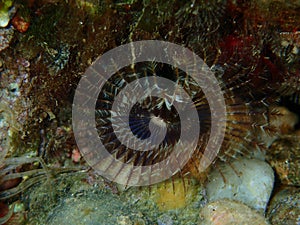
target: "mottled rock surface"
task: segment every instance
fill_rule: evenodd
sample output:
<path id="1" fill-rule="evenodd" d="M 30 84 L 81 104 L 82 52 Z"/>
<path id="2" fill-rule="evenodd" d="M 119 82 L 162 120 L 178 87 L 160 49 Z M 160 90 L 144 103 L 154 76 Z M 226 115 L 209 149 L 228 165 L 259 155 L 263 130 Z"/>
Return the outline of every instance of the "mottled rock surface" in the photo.
<path id="1" fill-rule="evenodd" d="M 208 204 L 203 208 L 201 209 L 200 213 L 200 217 L 201 221 L 198 225 L 267 225 L 269 224 L 264 217 L 259 214 L 247 206 L 241 203 L 230 200 L 225 199 L 219 200 Z"/>
<path id="2" fill-rule="evenodd" d="M 275 194 L 270 203 L 269 210 L 268 208 L 267 216 L 272 224 L 273 225 L 299 225 L 300 223 L 300 189 L 298 188 L 288 187 Z"/>
<path id="3" fill-rule="evenodd" d="M 267 160 L 274 169 L 279 179 L 282 184 L 300 186 L 300 147 L 299 136 L 293 135 L 286 135 L 281 138 L 275 141 L 270 147 L 267 152 Z"/>

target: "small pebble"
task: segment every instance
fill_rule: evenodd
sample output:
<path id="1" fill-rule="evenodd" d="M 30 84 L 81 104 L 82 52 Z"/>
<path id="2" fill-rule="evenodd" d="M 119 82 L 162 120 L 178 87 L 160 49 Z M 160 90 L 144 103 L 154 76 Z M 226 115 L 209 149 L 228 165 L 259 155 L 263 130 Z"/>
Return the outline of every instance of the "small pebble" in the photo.
<path id="1" fill-rule="evenodd" d="M 300 223 L 300 188 L 291 187 L 287 187 L 274 195 L 274 196 L 270 202 L 270 205 L 267 214 L 267 216 L 272 224 L 273 225 L 299 225 Z"/>
<path id="2" fill-rule="evenodd" d="M 265 210 L 271 194 L 273 188 L 274 180 L 274 173 L 272 169 L 266 162 L 254 159 L 239 159 L 241 160 L 236 160 L 231 163 L 223 163 L 218 166 L 209 176 L 209 180 L 206 186 L 207 196 L 209 201 L 213 201 L 225 198 L 235 200 L 242 202 L 250 207 L 263 213 Z"/>
<path id="3" fill-rule="evenodd" d="M 200 214 L 200 221 L 199 225 L 267 225 L 269 224 L 265 218 L 261 215 L 247 206 L 241 203 L 226 199 L 222 199 L 224 200 L 219 200 L 208 204 L 203 208 L 201 209 Z"/>
<path id="4" fill-rule="evenodd" d="M 0 10 L 0 27 L 5 27 L 9 24 L 10 18 L 15 12 L 16 11 L 14 7 L 12 7 L 13 1 L 11 0 L 3 0 L 5 1 L 1 1 Z"/>
<path id="5" fill-rule="evenodd" d="M 267 152 L 266 159 L 274 169 L 281 183 L 288 185 L 300 186 L 300 147 L 299 136 L 295 135 L 286 135 L 281 138 L 273 142 L 273 143 L 270 147 Z"/>

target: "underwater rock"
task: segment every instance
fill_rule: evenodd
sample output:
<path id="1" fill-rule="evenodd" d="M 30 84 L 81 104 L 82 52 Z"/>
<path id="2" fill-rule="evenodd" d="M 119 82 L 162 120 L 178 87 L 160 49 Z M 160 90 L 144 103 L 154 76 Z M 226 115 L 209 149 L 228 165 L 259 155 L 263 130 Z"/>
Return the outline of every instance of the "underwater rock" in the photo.
<path id="1" fill-rule="evenodd" d="M 12 6 L 13 2 L 12 0 L 5 0 L 0 2 L 0 27 L 6 27 L 8 24 L 10 20 L 10 17 L 14 10 L 10 10 L 11 6 Z"/>
<path id="2" fill-rule="evenodd" d="M 203 208 L 201 209 L 200 213 L 201 225 L 234 225 L 238 224 L 249 225 L 267 225 L 269 224 L 264 217 L 259 214 L 247 206 L 241 203 L 226 199 L 222 199 L 224 200 L 219 200 L 208 204 Z"/>
<path id="3" fill-rule="evenodd" d="M 8 25 L 10 18 L 9 19 L 9 14 L 4 12 L 0 11 L 0 27 L 4 27 Z"/>
<path id="4" fill-rule="evenodd" d="M 128 222 L 129 219 L 126 214 L 127 209 L 122 213 L 122 203 L 119 199 L 109 195 L 102 195 L 102 196 L 86 198 L 73 198 L 65 199 L 61 205 L 57 207 L 53 214 L 50 214 L 47 223 L 49 225 L 54 224 L 77 225 L 84 224 L 133 224 Z M 123 222 L 127 221 L 126 223 Z"/>
<path id="5" fill-rule="evenodd" d="M 105 183 L 101 178 L 97 178 L 96 183 L 92 186 L 84 181 L 88 177 L 83 173 L 74 173 L 73 175 L 65 174 L 59 177 L 59 178 L 47 180 L 39 185 L 32 187 L 31 191 L 26 196 L 26 200 L 31 210 L 29 216 L 30 220 L 28 224 L 62 224 L 66 225 L 97 224 L 114 224 L 119 225 L 124 224 L 141 225 L 145 224 L 145 218 L 136 208 L 130 207 L 124 196 L 122 196 L 112 193 L 108 187 L 105 187 Z"/>
<path id="6" fill-rule="evenodd" d="M 209 67 L 214 68 L 218 79 L 226 97 L 227 121 L 225 140 L 218 157 L 225 159 L 238 156 L 241 150 L 253 151 L 247 146 L 258 143 L 256 130 L 263 130 L 269 121 L 269 105 L 277 101 L 286 92 L 277 90 L 285 80 L 284 88 L 292 89 L 287 94 L 299 93 L 299 69 L 298 65 L 299 53 L 298 41 L 290 38 L 293 32 L 299 30 L 299 6 L 290 8 L 284 1 L 235 1 L 215 0 L 211 1 L 199 0 L 189 2 L 175 1 L 118 1 L 80 0 L 67 1 L 63 0 L 17 0 L 16 8 L 29 16 L 20 14 L 7 24 L 13 24 L 16 30 L 12 27 L 0 28 L 0 52 L 3 59 L 3 71 L 1 75 L 2 97 L 9 100 L 2 108 L 0 115 L 0 156 L 5 155 L 8 134 L 7 130 L 17 123 L 23 126 L 14 130 L 14 155 L 19 156 L 26 152 L 42 157 L 50 171 L 47 177 L 47 182 L 53 178 L 55 182 L 38 195 L 22 194 L 21 201 L 26 201 L 28 220 L 35 216 L 49 215 L 48 222 L 32 223 L 30 224 L 65 224 L 70 222 L 87 224 L 91 218 L 98 224 L 136 223 L 130 212 L 135 207 L 145 215 L 150 224 L 173 224 L 196 225 L 201 201 L 200 188 L 178 182 L 172 182 L 136 191 L 135 195 L 129 197 L 133 188 L 122 194 L 129 198 L 127 202 L 119 200 L 118 196 L 109 197 L 104 194 L 90 195 L 78 190 L 69 193 L 70 186 L 75 182 L 74 178 L 63 187 L 56 184 L 61 175 L 55 177 L 53 164 L 62 169 L 66 166 L 74 166 L 70 158 L 79 165 L 84 164 L 75 150 L 75 141 L 72 135 L 72 100 L 79 80 L 87 68 L 96 58 L 114 47 L 136 40 L 153 39 L 169 41 L 189 48 L 199 55 Z M 257 207 L 264 209 L 273 185 L 273 179 L 271 168 L 267 175 L 261 173 L 259 166 L 244 166 L 237 163 L 232 169 L 227 165 L 228 174 L 224 172 L 224 184 L 218 175 L 220 189 L 232 197 L 245 198 Z M 195 103 L 201 115 L 206 134 L 210 135 L 211 117 L 213 111 L 209 112 L 209 105 L 202 94 L 198 92 Z M 168 70 L 151 62 L 164 75 L 171 75 L 178 80 L 177 73 L 169 74 Z M 197 162 L 204 148 L 200 148 L 190 161 Z M 187 90 L 197 90 L 192 81 L 181 79 L 188 82 Z M 272 41 L 273 37 L 282 36 L 277 40 L 285 42 L 276 49 L 277 43 Z M 21 66 L 22 62 L 14 60 L 23 58 L 29 66 Z M 189 163 L 189 172 L 193 172 L 191 168 L 195 164 Z M 191 193 L 192 198 L 188 198 L 184 193 Z M 234 145 L 233 152 L 226 151 Z M 87 192 L 98 190 L 97 186 Z M 12 102 L 19 107 L 10 107 Z M 65 132 L 56 132 L 62 127 Z M 165 108 L 162 114 L 169 113 Z M 33 193 L 33 187 L 27 191 Z M 2 0 L 7 3 L 13 0 Z M 264 132 L 269 135 L 269 129 Z"/>
<path id="7" fill-rule="evenodd" d="M 275 195 L 270 202 L 270 205 L 267 214 L 267 216 L 272 224 L 273 225 L 296 225 L 300 224 L 300 189 L 298 188 L 293 188 L 289 187 L 291 188 L 286 188 L 275 194 Z"/>
<path id="8" fill-rule="evenodd" d="M 25 85 L 28 84 L 28 76 L 30 63 L 26 59 L 17 57 L 13 58 L 7 57 L 6 58 L 2 56 L 0 60 L 4 62 L 0 67 L 0 164 L 3 159 L 8 151 L 13 154 L 17 148 L 13 147 L 14 144 L 18 142 L 21 138 L 16 138 L 22 129 L 22 125 L 25 121 L 27 114 L 28 108 L 27 99 L 22 97 L 25 92 Z M 0 33 L 4 30 L 7 32 L 12 32 L 11 35 L 13 34 L 13 28 L 7 28 L 9 29 L 0 29 Z M 4 40 L 0 35 L 0 52 Z M 10 46 L 8 42 L 6 47 Z"/>
<path id="9" fill-rule="evenodd" d="M 267 160 L 271 165 L 274 169 L 281 183 L 283 184 L 299 186 L 300 184 L 300 149 L 299 136 L 295 135 L 287 135 L 275 141 L 270 147 L 267 152 Z"/>
<path id="10" fill-rule="evenodd" d="M 0 52 L 8 47 L 13 37 L 14 31 L 12 27 L 8 27 L 10 28 L 0 28 Z"/>
<path id="11" fill-rule="evenodd" d="M 274 173 L 271 167 L 266 163 L 262 161 L 254 159 L 240 159 L 234 161 L 231 163 L 226 163 L 220 164 L 218 169 L 213 170 L 209 177 L 208 182 L 206 186 L 207 195 L 209 202 L 217 200 L 226 198 L 239 201 L 259 211 L 264 212 L 273 188 L 274 178 Z"/>
<path id="12" fill-rule="evenodd" d="M 90 177 L 92 174 L 88 176 L 84 173 L 80 172 L 71 174 L 62 174 L 54 179 L 46 180 L 39 185 L 34 186 L 25 193 L 26 199 L 25 205 L 31 210 L 28 214 L 29 224 L 92 224 L 117 224 L 148 225 L 152 224 L 167 225 L 178 225 L 182 224 L 187 225 L 194 225 L 198 223 L 199 219 L 198 213 L 200 208 L 204 205 L 203 200 L 202 188 L 194 184 L 192 180 L 185 180 L 186 184 L 186 188 L 185 193 L 179 193 L 183 191 L 179 186 L 183 185 L 178 181 L 174 180 L 175 189 L 171 189 L 172 182 L 166 184 L 162 183 L 155 187 L 136 188 L 132 187 L 125 190 L 116 189 L 115 183 L 111 183 L 98 176 Z M 185 206 L 177 209 L 161 210 L 157 202 L 157 191 L 166 192 L 170 190 L 175 193 L 174 198 L 189 192 L 195 193 Z M 168 196 L 164 196 L 166 202 Z"/>

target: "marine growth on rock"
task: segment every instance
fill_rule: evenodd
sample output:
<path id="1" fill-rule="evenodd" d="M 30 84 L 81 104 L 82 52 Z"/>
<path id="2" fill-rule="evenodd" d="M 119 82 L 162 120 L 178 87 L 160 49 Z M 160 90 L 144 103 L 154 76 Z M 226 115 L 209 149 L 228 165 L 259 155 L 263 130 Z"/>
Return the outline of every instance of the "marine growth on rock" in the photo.
<path id="1" fill-rule="evenodd" d="M 86 162 L 86 154 L 93 154 L 97 160 L 97 148 L 87 152 L 81 151 L 81 157 L 74 137 L 72 123 L 72 105 L 77 86 L 86 71 L 99 56 L 121 45 L 143 40 L 158 40 L 174 43 L 189 49 L 200 57 L 217 79 L 226 105 L 226 114 L 224 130 L 224 141 L 211 166 L 218 170 L 218 162 L 230 163 L 234 158 L 264 158 L 267 151 L 267 160 L 276 171 L 276 184 L 299 185 L 299 142 L 294 131 L 299 128 L 300 96 L 300 5 L 298 1 L 226 0 L 156 1 L 72 0 L 17 0 L 13 1 L 5 0 L 0 3 L 0 182 L 1 193 L 0 202 L 6 206 L 11 205 L 15 199 L 29 199 L 23 195 L 28 188 L 27 184 L 41 183 L 44 177 L 48 181 L 64 172 L 85 171 L 94 167 Z M 136 63 L 121 69 L 108 79 L 98 96 L 95 111 L 96 128 L 99 138 L 110 154 L 116 159 L 132 166 L 142 166 L 153 165 L 167 158 L 172 152 L 180 137 L 181 123 L 179 115 L 174 106 L 174 102 L 180 102 L 180 96 L 173 95 L 171 101 L 151 96 L 141 96 L 130 112 L 129 121 L 130 130 L 138 139 L 144 139 L 151 135 L 149 128 L 150 121 L 154 121 L 156 126 L 166 126 L 167 133 L 162 143 L 151 151 L 139 151 L 128 147 L 119 141 L 114 132 L 111 119 L 114 112 L 112 104 L 118 93 L 130 83 L 144 77 L 166 78 L 180 85 L 190 97 L 196 109 L 201 130 L 197 143 L 197 147 L 184 167 L 170 179 L 184 179 L 191 176 L 200 183 L 204 183 L 210 168 L 202 172 L 200 162 L 211 133 L 213 112 L 203 91 L 187 73 L 173 66 L 157 62 L 153 61 Z M 283 119 L 286 111 L 291 111 L 293 122 Z M 13 186 L 5 186 L 7 181 L 18 177 Z M 123 173 L 122 168 L 114 168 L 117 174 Z M 282 152 L 288 145 L 292 148 L 287 152 Z M 93 83 L 88 88 L 97 88 L 97 84 Z M 110 189 L 116 192 L 114 185 L 109 184 Z M 89 173 L 87 180 L 94 180 Z M 187 149 L 191 147 L 187 143 L 183 148 Z M 226 177 L 220 172 L 220 176 L 226 181 Z M 0 223 L 8 222 L 6 217 L 5 221 L 0 219 Z M 127 105 L 125 97 L 122 104 Z"/>

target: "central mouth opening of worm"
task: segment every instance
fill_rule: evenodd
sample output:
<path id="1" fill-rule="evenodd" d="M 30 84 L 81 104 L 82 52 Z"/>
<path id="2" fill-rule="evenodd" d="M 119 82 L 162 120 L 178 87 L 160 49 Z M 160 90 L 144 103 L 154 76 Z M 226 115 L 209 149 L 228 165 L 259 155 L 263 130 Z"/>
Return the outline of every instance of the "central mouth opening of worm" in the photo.
<path id="1" fill-rule="evenodd" d="M 180 137 L 180 128 L 181 130 L 179 114 L 173 105 L 169 110 L 165 103 L 163 98 L 150 96 L 145 99 L 135 104 L 132 108 L 130 112 L 129 119 L 129 125 L 132 133 L 138 138 L 143 140 L 149 138 L 153 133 L 157 133 L 163 129 L 167 129 L 167 134 L 165 138 L 162 143 L 162 145 L 172 144 L 174 145 Z"/>

